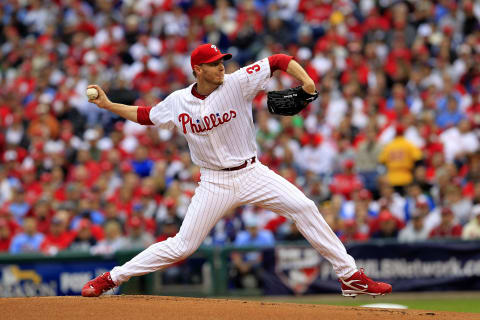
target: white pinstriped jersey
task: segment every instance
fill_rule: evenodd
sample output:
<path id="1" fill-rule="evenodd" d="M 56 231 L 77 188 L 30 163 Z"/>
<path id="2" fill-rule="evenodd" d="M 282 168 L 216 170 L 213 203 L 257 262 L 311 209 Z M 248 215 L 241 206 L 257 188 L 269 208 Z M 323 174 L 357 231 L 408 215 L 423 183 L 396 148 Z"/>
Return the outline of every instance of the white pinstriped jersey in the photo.
<path id="1" fill-rule="evenodd" d="M 245 160 L 256 156 L 257 150 L 255 136 L 255 131 L 252 114 L 252 101 L 258 92 L 263 89 L 271 74 L 269 59 L 265 58 L 225 76 L 224 83 L 215 90 L 203 100 L 196 97 L 191 93 L 193 84 L 186 88 L 174 92 L 150 110 L 149 116 L 151 121 L 157 126 L 172 129 L 175 125 L 186 138 L 188 143 L 192 160 L 198 166 L 216 170 L 241 165 Z"/>

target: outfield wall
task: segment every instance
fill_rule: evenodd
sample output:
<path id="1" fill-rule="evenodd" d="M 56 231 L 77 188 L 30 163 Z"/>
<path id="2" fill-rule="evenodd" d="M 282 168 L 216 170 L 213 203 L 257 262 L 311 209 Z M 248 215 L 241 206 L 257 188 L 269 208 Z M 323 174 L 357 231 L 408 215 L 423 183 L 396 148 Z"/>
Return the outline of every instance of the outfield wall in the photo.
<path id="1" fill-rule="evenodd" d="M 311 294 L 339 292 L 339 285 L 329 263 L 306 243 L 280 244 L 273 248 L 259 248 L 201 247 L 191 258 L 164 271 L 132 279 L 115 291 L 126 294 L 154 294 L 188 296 L 268 295 Z M 367 274 L 373 278 L 391 283 L 395 291 L 415 291 L 480 290 L 480 241 L 466 242 L 439 241 L 410 244 L 402 244 L 395 242 L 376 241 L 372 242 L 347 245 L 348 252 L 355 258 L 359 267 L 365 268 Z M 0 297 L 22 296 L 78 295 L 84 283 L 93 277 L 131 259 L 138 251 L 122 251 L 110 256 L 101 256 L 75 252 L 61 252 L 55 256 L 45 256 L 40 254 L 0 255 Z M 230 256 L 235 250 L 244 253 L 256 251 L 262 254 L 260 287 L 239 288 L 232 284 Z"/>

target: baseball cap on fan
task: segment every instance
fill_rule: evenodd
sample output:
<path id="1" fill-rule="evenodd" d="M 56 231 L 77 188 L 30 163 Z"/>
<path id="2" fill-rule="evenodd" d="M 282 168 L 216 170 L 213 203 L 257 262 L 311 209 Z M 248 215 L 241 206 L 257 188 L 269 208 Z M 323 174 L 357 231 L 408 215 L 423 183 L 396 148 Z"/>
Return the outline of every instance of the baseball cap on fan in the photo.
<path id="1" fill-rule="evenodd" d="M 199 65 L 205 63 L 210 63 L 216 61 L 220 59 L 228 60 L 232 58 L 232 56 L 230 53 L 226 53 L 222 54 L 218 48 L 212 44 L 208 43 L 199 46 L 192 52 L 191 57 L 191 63 L 192 71 L 195 65 Z"/>

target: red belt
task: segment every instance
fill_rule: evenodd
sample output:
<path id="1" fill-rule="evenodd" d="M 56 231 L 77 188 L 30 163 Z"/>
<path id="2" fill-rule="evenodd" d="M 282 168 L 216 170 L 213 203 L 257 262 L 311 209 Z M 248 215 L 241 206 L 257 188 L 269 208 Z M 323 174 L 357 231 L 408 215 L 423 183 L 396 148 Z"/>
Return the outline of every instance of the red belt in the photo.
<path id="1" fill-rule="evenodd" d="M 244 163 L 236 167 L 226 168 L 222 169 L 222 171 L 234 171 L 242 169 L 246 167 L 249 163 L 249 160 L 251 164 L 255 163 L 256 159 L 256 157 L 255 156 L 250 159 L 246 160 L 245 161 Z"/>

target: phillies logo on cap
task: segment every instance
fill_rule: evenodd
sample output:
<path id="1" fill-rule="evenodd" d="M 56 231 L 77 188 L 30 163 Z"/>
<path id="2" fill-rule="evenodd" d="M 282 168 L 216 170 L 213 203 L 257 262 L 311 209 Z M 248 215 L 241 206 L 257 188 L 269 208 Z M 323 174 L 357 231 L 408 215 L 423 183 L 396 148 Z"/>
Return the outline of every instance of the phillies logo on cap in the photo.
<path id="1" fill-rule="evenodd" d="M 195 65 L 199 65 L 205 63 L 209 63 L 217 61 L 221 59 L 227 60 L 232 58 L 232 55 L 228 53 L 222 54 L 220 50 L 213 44 L 208 43 L 199 46 L 192 52 L 191 57 L 191 64 L 192 70 Z"/>

